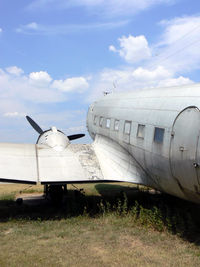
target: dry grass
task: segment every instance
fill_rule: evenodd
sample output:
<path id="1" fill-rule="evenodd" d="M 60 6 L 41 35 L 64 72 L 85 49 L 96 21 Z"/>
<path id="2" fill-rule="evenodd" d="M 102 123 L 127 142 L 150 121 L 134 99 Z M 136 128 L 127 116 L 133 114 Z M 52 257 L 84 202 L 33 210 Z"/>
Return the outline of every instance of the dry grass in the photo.
<path id="1" fill-rule="evenodd" d="M 1 225 L 0 244 L 1 248 L 0 253 L 0 265 L 3 266 L 63 266 L 121 266 L 200 266 L 199 248 L 194 245 L 184 241 L 177 237 L 166 233 L 159 233 L 152 230 L 147 231 L 142 228 L 134 226 L 131 221 L 124 218 L 119 221 L 114 218 L 94 218 L 96 219 L 82 217 L 57 221 L 49 221 L 39 222 L 35 221 L 29 222 L 11 222 Z"/>
<path id="2" fill-rule="evenodd" d="M 38 193 L 42 193 L 43 191 L 43 186 L 39 185 L 35 186 L 36 185 L 19 184 L 0 184 L 0 199 L 7 197 L 8 195 L 13 196 L 19 195 L 25 193 L 33 193 L 31 192 Z"/>
<path id="3" fill-rule="evenodd" d="M 92 206 L 94 213 L 90 214 L 89 211 L 83 213 L 78 210 L 74 213 L 65 207 L 51 207 L 50 204 L 43 204 L 39 207 L 35 207 L 25 206 L 17 207 L 13 201 L 7 202 L 1 200 L 0 205 L 0 266 L 90 266 L 196 266 L 200 266 L 200 249 L 197 243 L 189 241 L 185 235 L 172 234 L 165 229 L 159 232 L 138 220 L 134 220 L 132 212 L 127 212 L 125 216 L 115 212 L 110 212 L 100 213 Z M 104 193 L 104 200 L 107 195 L 111 196 L 115 199 L 122 189 L 126 190 L 127 194 L 134 192 L 134 188 L 120 185 L 114 185 L 113 190 L 111 185 L 78 185 L 77 188 L 84 188 L 86 192 L 86 197 L 77 200 L 89 203 L 91 198 L 96 203 Z M 22 189 L 21 185 L 16 187 L 13 185 L 0 185 L 0 196 L 5 191 L 10 194 Z M 77 209 L 76 202 L 74 198 L 72 186 L 69 194 L 73 201 L 68 204 Z M 41 191 L 42 188 L 37 188 L 36 191 Z M 141 200 L 137 197 L 137 201 Z M 196 232 L 196 236 L 200 234 Z"/>

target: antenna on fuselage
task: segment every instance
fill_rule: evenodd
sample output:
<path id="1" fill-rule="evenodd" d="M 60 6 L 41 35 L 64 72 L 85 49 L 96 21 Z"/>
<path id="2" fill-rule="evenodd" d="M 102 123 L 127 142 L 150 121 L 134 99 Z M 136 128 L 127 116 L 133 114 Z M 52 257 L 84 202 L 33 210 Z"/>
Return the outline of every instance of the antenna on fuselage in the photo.
<path id="1" fill-rule="evenodd" d="M 113 81 L 113 86 L 112 91 L 104 91 L 103 94 L 105 96 L 109 94 L 114 93 L 117 86 L 116 85 L 116 81 Z"/>
<path id="2" fill-rule="evenodd" d="M 104 91 L 103 94 L 105 96 L 111 93 L 112 92 L 106 91 Z"/>

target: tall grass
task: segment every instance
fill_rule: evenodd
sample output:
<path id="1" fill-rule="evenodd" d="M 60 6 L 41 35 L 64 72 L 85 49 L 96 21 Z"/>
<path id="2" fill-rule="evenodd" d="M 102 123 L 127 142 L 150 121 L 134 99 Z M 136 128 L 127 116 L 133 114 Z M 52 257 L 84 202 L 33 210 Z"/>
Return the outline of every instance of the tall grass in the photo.
<path id="1" fill-rule="evenodd" d="M 177 234 L 185 238 L 198 241 L 200 238 L 200 217 L 199 219 L 200 206 L 188 202 L 168 195 L 157 193 L 152 194 L 152 192 L 148 190 L 132 188 L 131 190 L 121 186 L 115 188 L 113 195 L 111 186 L 108 193 L 103 195 L 103 190 L 100 195 L 88 195 L 75 190 L 69 190 L 64 202 L 63 202 L 61 206 L 54 206 L 46 202 L 40 203 L 39 205 L 33 206 L 25 205 L 19 206 L 14 202 L 12 194 L 6 195 L 0 197 L 0 221 L 5 221 L 14 219 L 33 220 L 43 221 L 44 220 L 51 220 L 75 217 L 79 216 L 92 218 L 95 217 L 101 218 L 112 217 L 116 219 L 125 218 L 133 225 L 138 225 L 147 228 L 151 228 L 161 232 L 164 231 L 169 231 L 170 233 Z M 105 190 L 105 185 L 103 185 Z"/>

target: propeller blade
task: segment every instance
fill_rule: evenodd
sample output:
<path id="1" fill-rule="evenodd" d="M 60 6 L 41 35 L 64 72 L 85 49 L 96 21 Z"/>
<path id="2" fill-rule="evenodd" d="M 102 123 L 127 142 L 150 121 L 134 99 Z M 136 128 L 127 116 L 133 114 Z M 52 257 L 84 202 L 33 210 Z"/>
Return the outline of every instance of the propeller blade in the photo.
<path id="1" fill-rule="evenodd" d="M 69 140 L 73 140 L 84 137 L 86 135 L 84 134 L 76 134 L 72 135 L 69 135 L 68 138 Z"/>
<path id="2" fill-rule="evenodd" d="M 32 120 L 29 116 L 26 116 L 26 118 L 33 128 L 40 134 L 44 133 L 43 132 L 43 131 L 38 124 L 34 121 L 33 122 L 33 118 Z"/>

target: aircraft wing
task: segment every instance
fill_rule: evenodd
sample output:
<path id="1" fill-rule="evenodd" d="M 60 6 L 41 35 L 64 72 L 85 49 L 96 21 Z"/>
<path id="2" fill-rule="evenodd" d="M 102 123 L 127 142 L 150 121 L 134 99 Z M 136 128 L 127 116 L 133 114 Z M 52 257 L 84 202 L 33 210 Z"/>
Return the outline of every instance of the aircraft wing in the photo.
<path id="1" fill-rule="evenodd" d="M 66 149 L 60 152 L 43 145 L 21 144 L 16 144 L 0 143 L 0 181 L 5 182 L 28 183 L 35 184 L 39 183 L 44 184 L 93 182 L 112 181 L 124 181 L 143 184 L 147 178 L 146 174 L 128 152 L 118 144 L 110 139 L 102 136 L 97 136 L 94 143 L 90 145 L 86 144 L 69 144 Z"/>

